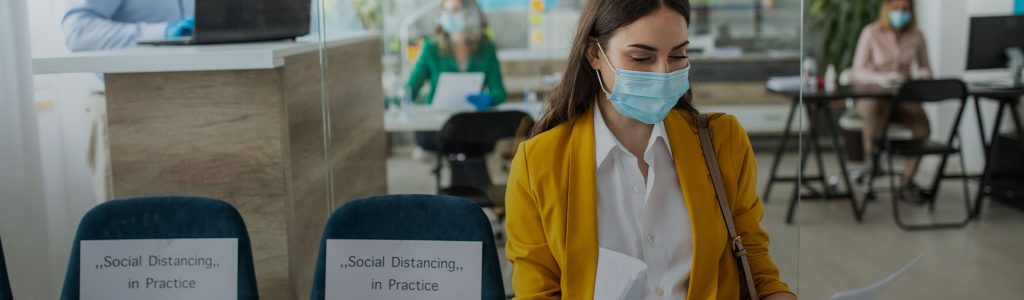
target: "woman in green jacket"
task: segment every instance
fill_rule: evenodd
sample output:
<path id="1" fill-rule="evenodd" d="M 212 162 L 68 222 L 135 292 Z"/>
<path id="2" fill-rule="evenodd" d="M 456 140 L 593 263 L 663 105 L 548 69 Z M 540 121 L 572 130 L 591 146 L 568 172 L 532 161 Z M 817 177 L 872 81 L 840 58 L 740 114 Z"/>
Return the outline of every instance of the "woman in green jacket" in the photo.
<path id="1" fill-rule="evenodd" d="M 490 99 L 490 107 L 505 102 L 506 95 L 495 45 L 490 41 L 485 32 L 487 27 L 486 21 L 482 12 L 475 0 L 443 0 L 441 14 L 439 18 L 434 37 L 424 39 L 418 60 L 406 84 L 407 91 L 411 92 L 416 102 L 426 104 L 431 104 L 441 74 L 445 72 L 479 72 L 485 74 L 485 87 Z M 425 150 L 436 151 L 436 132 L 416 132 L 416 143 Z M 421 88 L 429 78 L 430 88 L 426 97 L 419 97 Z"/>

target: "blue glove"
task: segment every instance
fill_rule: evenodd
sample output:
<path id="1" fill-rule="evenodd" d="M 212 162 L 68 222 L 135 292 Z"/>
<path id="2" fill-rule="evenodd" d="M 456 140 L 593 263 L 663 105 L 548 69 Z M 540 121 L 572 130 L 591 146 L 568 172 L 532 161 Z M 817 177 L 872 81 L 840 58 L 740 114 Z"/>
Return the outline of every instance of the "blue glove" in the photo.
<path id="1" fill-rule="evenodd" d="M 474 105 L 478 111 L 483 111 L 490 107 L 492 100 L 492 96 L 488 93 L 479 93 L 481 94 L 471 95 L 467 97 L 467 101 Z"/>
<path id="2" fill-rule="evenodd" d="M 195 21 L 194 16 L 189 16 L 170 23 L 169 23 L 165 31 L 165 37 L 170 38 L 188 36 L 192 36 L 194 32 L 195 26 Z"/>

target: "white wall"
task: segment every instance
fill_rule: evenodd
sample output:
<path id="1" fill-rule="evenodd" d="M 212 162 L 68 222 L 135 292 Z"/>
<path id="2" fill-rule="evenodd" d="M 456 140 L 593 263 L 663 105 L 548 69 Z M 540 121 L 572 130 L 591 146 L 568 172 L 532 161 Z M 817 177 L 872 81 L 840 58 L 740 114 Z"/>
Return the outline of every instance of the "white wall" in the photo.
<path id="1" fill-rule="evenodd" d="M 930 63 L 937 78 L 961 78 L 967 81 L 1009 76 L 1003 72 L 991 72 L 965 71 L 966 63 L 969 19 L 973 16 L 1000 15 L 1013 14 L 1014 0 L 918 0 L 916 13 L 918 24 L 926 38 L 930 56 Z M 969 172 L 978 173 L 982 171 L 984 160 L 982 145 L 978 134 L 979 130 L 973 103 L 969 103 L 962 120 L 960 134 L 964 139 L 964 150 Z M 955 119 L 956 105 L 932 105 L 925 108 L 930 117 L 935 139 L 948 137 L 948 126 Z M 987 136 L 994 121 L 996 104 L 991 101 L 982 101 L 982 110 Z"/>
<path id="2" fill-rule="evenodd" d="M 43 183 L 42 168 L 32 86 L 26 0 L 21 0 L 0 1 L 0 142 L 0 215 L 0 235 L 4 240 L 5 253 L 14 294 L 20 299 L 56 299 L 60 289 L 59 274 L 55 274 L 55 258 L 50 255 L 49 246 L 51 241 Z"/>

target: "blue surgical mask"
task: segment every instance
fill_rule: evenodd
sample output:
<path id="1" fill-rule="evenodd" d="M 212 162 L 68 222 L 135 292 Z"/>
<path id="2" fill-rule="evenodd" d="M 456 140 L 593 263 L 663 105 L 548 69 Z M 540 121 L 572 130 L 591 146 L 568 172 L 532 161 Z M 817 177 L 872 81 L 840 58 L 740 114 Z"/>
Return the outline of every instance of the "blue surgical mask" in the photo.
<path id="1" fill-rule="evenodd" d="M 645 72 L 625 70 L 614 67 L 598 42 L 598 47 L 608 63 L 615 71 L 615 83 L 610 92 L 605 89 L 600 72 L 597 72 L 601 88 L 618 112 L 628 117 L 646 124 L 653 125 L 663 120 L 680 99 L 690 88 L 688 79 L 690 66 L 670 73 Z"/>
<path id="2" fill-rule="evenodd" d="M 464 15 L 457 13 L 453 13 L 445 11 L 441 13 L 441 14 L 438 20 L 439 24 L 445 32 L 450 33 L 455 33 L 464 31 L 466 21 Z"/>
<path id="3" fill-rule="evenodd" d="M 889 21 L 891 26 L 895 29 L 899 30 L 905 28 L 909 23 L 912 17 L 911 13 L 908 11 L 889 11 Z"/>

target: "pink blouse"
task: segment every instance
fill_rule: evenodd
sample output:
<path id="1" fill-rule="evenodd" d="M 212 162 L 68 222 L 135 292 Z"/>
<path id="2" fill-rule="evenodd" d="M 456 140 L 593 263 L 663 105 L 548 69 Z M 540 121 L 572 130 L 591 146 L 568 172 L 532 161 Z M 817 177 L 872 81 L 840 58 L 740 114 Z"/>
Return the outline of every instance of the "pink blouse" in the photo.
<path id="1" fill-rule="evenodd" d="M 876 82 L 878 78 L 890 73 L 896 73 L 906 80 L 911 78 L 912 67 L 915 60 L 919 68 L 926 70 L 925 77 L 931 78 L 931 68 L 929 62 L 926 43 L 923 34 L 918 30 L 905 32 L 899 39 L 896 32 L 886 28 L 877 21 L 868 25 L 862 30 L 856 50 L 853 63 L 852 80 L 855 84 L 866 84 Z"/>

